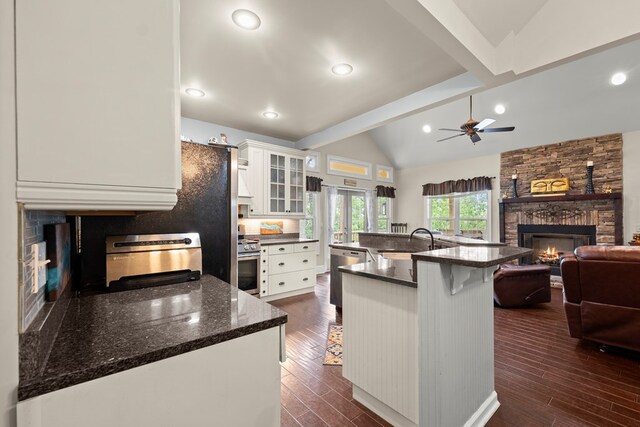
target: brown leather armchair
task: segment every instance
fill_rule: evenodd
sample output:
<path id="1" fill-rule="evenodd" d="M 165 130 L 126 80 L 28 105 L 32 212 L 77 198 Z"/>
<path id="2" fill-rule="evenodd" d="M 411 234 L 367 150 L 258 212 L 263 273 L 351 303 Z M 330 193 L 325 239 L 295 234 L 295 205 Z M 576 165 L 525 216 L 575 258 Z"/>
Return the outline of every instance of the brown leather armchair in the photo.
<path id="1" fill-rule="evenodd" d="M 538 303 L 551 302 L 550 283 L 550 276 L 551 268 L 546 265 L 525 265 L 501 264 L 499 268 L 494 274 L 494 301 L 501 307 L 515 307 Z"/>
<path id="2" fill-rule="evenodd" d="M 617 246 L 584 246 L 576 248 L 573 255 L 563 257 L 561 263 L 561 272 L 563 280 L 564 306 L 570 335 L 575 338 L 581 338 L 633 350 L 640 351 L 640 248 Z"/>

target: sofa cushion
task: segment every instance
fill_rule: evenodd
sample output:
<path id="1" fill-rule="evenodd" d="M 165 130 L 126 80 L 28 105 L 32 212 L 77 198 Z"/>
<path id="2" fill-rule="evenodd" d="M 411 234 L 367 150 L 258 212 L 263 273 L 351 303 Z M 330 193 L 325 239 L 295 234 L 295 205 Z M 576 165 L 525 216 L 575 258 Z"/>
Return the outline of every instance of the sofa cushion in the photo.
<path id="1" fill-rule="evenodd" d="M 640 247 L 614 246 L 582 246 L 575 249 L 575 255 L 582 260 L 599 260 L 638 263 L 640 264 Z"/>

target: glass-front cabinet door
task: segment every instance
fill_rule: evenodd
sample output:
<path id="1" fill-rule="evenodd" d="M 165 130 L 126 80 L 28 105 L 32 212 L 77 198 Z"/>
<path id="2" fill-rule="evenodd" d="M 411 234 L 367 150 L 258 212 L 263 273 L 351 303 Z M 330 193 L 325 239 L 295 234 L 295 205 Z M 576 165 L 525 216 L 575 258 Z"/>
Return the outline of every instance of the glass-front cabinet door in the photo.
<path id="1" fill-rule="evenodd" d="M 304 158 L 289 155 L 274 153 L 268 153 L 267 158 L 267 166 L 269 173 L 267 195 L 268 193 L 267 208 L 268 214 L 275 214 L 283 216 L 304 216 L 305 185 L 304 162 Z"/>
<path id="2" fill-rule="evenodd" d="M 295 157 L 290 157 L 289 160 L 289 206 L 288 213 L 295 214 L 304 214 L 304 192 L 305 188 L 304 177 L 304 167 L 303 169 L 304 159 Z"/>
<path id="3" fill-rule="evenodd" d="M 269 157 L 269 195 L 268 208 L 270 213 L 286 213 L 286 167 L 285 156 L 271 153 Z"/>

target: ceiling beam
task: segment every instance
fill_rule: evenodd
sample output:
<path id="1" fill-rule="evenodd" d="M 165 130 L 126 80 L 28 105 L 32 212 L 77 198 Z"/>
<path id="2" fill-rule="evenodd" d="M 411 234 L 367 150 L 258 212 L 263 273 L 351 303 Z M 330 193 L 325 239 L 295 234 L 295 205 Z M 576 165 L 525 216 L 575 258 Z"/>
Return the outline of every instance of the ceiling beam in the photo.
<path id="1" fill-rule="evenodd" d="M 448 80 L 404 97 L 320 131 L 297 141 L 296 148 L 303 149 L 312 149 L 341 140 L 427 109 L 432 108 L 454 98 L 468 94 L 482 87 L 482 83 L 471 73 L 467 72 Z"/>

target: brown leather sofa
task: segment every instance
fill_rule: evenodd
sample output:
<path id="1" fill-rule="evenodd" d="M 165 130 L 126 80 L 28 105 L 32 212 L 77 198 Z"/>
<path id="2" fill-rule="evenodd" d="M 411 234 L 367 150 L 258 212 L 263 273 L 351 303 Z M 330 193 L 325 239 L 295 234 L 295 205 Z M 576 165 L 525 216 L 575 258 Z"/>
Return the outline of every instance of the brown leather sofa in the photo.
<path id="1" fill-rule="evenodd" d="M 640 351 L 640 248 L 617 246 L 583 246 L 577 248 L 572 256 L 565 256 L 561 262 L 561 269 L 564 291 L 564 306 L 570 335 L 575 338 L 582 338 L 609 345 Z"/>
<path id="2" fill-rule="evenodd" d="M 494 274 L 494 302 L 501 307 L 515 307 L 538 303 L 551 302 L 550 281 L 550 276 L 551 268 L 546 265 L 525 265 L 501 264 L 499 268 Z"/>

